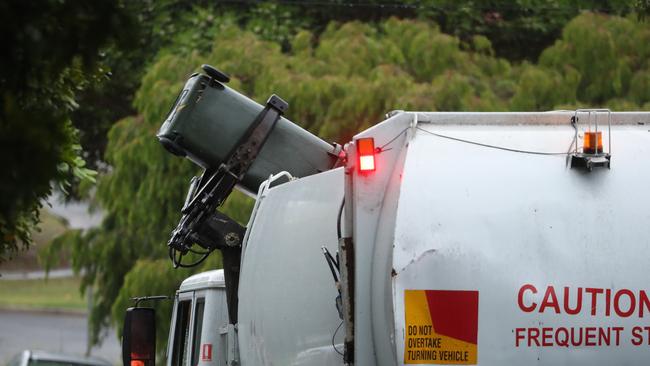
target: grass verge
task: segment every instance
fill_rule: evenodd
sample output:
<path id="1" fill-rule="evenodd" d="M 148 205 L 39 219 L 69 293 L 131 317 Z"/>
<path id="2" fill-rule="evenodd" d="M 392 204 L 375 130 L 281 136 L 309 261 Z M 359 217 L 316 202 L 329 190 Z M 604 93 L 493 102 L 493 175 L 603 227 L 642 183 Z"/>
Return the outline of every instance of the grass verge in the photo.
<path id="1" fill-rule="evenodd" d="M 87 304 L 85 298 L 80 294 L 79 289 L 80 280 L 77 278 L 64 278 L 60 279 L 51 279 L 45 280 L 41 279 L 29 280 L 0 280 L 0 308 L 43 310 L 72 310 L 81 311 L 87 309 Z"/>

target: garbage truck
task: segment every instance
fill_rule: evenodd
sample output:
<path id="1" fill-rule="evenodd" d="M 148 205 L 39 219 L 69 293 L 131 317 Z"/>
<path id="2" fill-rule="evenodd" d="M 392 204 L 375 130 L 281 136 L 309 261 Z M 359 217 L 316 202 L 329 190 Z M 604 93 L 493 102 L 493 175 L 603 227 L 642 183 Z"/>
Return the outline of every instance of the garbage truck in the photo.
<path id="1" fill-rule="evenodd" d="M 228 87 L 228 75 L 206 65 L 203 73 L 191 75 L 157 136 L 168 151 L 188 158 L 205 169 L 202 176 L 192 178 L 180 221 L 167 244 L 173 266 L 191 266 L 215 250 L 222 251 L 223 268 L 187 278 L 176 293 L 166 360 L 168 366 L 290 365 L 641 365 L 650 362 L 650 238 L 650 113 L 589 109 L 541 112 L 390 112 L 385 120 L 358 134 L 343 145 L 327 143 L 284 118 L 288 103 L 273 95 L 263 107 Z M 143 366 L 155 364 L 152 309 L 135 307 L 126 312 L 123 348 L 124 365 Z M 257 199 L 247 225 L 242 227 L 217 209 L 233 189 L 241 189 Z"/>

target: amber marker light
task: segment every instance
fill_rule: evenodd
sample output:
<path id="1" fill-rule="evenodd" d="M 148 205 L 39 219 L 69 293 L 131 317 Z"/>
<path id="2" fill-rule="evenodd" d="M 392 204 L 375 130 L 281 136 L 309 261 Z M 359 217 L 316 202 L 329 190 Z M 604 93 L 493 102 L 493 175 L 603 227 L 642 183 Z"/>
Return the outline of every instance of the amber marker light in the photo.
<path id="1" fill-rule="evenodd" d="M 588 154 L 598 154 L 603 152 L 602 134 L 601 130 L 596 132 L 585 132 L 583 143 L 583 153 Z"/>

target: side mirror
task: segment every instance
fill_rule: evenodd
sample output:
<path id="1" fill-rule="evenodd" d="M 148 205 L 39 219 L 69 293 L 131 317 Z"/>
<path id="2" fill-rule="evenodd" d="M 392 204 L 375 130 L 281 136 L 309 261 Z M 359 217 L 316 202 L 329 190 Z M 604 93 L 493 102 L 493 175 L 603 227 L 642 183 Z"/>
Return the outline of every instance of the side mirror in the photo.
<path id="1" fill-rule="evenodd" d="M 128 308 L 125 315 L 123 332 L 122 347 L 122 355 L 124 366 L 155 366 L 155 343 L 156 339 L 155 320 L 155 310 L 152 308 Z"/>

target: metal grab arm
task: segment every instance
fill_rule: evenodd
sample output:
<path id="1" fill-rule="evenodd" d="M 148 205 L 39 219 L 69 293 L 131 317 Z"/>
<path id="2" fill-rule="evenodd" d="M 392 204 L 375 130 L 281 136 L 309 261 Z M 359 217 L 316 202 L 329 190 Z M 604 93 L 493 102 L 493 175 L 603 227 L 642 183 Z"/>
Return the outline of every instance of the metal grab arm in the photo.
<path id="1" fill-rule="evenodd" d="M 183 255 L 187 254 L 193 244 L 197 244 L 206 249 L 211 250 L 216 248 L 203 241 L 196 241 L 197 235 L 206 219 L 211 216 L 230 194 L 237 183 L 241 181 L 257 156 L 267 139 L 276 123 L 289 105 L 276 95 L 272 95 L 267 102 L 266 106 L 258 116 L 226 162 L 215 169 L 206 169 L 203 175 L 198 180 L 194 178 L 190 187 L 187 198 L 182 210 L 183 214 L 168 243 L 170 250 L 170 256 L 174 263 L 175 267 L 182 266 L 181 261 Z M 176 251 L 180 252 L 180 259 L 177 260 Z"/>

